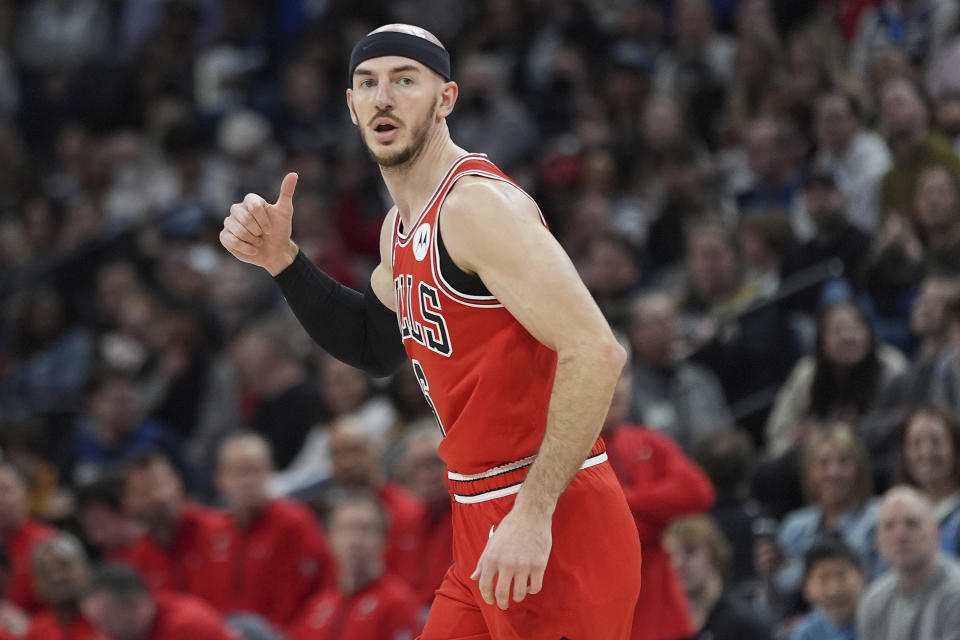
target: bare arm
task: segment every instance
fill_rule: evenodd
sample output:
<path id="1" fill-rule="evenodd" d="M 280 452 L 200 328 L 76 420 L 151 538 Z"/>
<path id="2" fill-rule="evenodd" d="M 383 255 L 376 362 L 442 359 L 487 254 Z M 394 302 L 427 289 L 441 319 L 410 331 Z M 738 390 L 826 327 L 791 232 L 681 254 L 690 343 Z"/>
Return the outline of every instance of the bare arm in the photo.
<path id="1" fill-rule="evenodd" d="M 523 484 L 510 515 L 501 524 L 480 560 L 498 573 L 497 602 L 504 609 L 509 598 L 510 574 L 515 578 L 514 597 L 519 601 L 526 594 L 526 575 L 531 579 L 530 593 L 539 591 L 549 551 L 549 539 L 546 551 L 525 549 L 525 543 L 537 540 L 527 529 L 547 527 L 547 536 L 557 500 L 581 466 L 598 436 L 626 356 L 563 249 L 541 223 L 535 204 L 519 190 L 485 179 L 463 178 L 445 201 L 440 225 L 443 238 L 453 260 L 464 270 L 479 275 L 489 290 L 536 339 L 558 353 L 558 362 L 549 407 L 546 431 L 536 459 Z M 486 597 L 493 579 L 478 565 L 481 590 Z"/>

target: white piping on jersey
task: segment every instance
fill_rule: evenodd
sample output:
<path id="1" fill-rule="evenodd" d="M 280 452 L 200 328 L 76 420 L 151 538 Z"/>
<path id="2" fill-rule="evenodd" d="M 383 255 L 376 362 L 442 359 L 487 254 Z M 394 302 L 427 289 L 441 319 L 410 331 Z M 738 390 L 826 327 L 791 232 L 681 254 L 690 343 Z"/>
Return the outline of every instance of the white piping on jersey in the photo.
<path id="1" fill-rule="evenodd" d="M 401 233 L 399 227 L 402 220 L 398 211 L 398 222 L 395 235 L 395 246 L 405 246 L 409 241 L 411 237 L 410 231 L 416 228 L 428 212 L 433 206 L 439 195 L 446 190 L 446 186 L 454 175 L 457 168 L 466 161 L 477 158 L 486 158 L 486 154 L 477 154 L 471 153 L 458 157 L 448 170 L 427 202 L 415 220 L 410 226 L 406 233 Z"/>
<path id="2" fill-rule="evenodd" d="M 457 481 L 473 481 L 495 476 L 504 473 L 529 465 L 535 460 L 536 456 L 532 455 L 522 459 L 492 468 L 476 474 L 460 474 L 452 471 L 448 471 L 448 478 Z"/>
<path id="3" fill-rule="evenodd" d="M 466 504 L 473 504 L 483 502 L 518 493 L 523 482 L 519 482 L 515 484 L 481 493 L 472 495 L 465 495 L 453 494 L 454 499 L 459 503 Z M 581 470 L 600 464 L 606 461 L 608 457 L 606 452 L 602 452 L 586 459 L 580 467 Z"/>

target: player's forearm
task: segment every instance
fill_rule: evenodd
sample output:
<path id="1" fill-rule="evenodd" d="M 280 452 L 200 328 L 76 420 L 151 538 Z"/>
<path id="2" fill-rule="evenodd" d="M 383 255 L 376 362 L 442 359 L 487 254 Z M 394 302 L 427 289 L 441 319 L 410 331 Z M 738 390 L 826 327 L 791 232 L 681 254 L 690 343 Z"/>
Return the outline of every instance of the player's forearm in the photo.
<path id="1" fill-rule="evenodd" d="M 517 497 L 516 508 L 533 511 L 551 516 L 560 496 L 580 468 L 598 437 L 625 359 L 625 351 L 612 339 L 596 347 L 571 353 L 560 352 L 549 407 L 546 431 L 536 459 L 529 472 Z"/>
<path id="2" fill-rule="evenodd" d="M 304 328 L 317 343 L 335 357 L 374 376 L 384 376 L 394 373 L 406 358 L 395 314 L 383 305 L 369 287 L 363 294 L 348 288 L 333 279 L 302 254 L 298 253 L 292 263 L 275 277 L 289 305 Z"/>

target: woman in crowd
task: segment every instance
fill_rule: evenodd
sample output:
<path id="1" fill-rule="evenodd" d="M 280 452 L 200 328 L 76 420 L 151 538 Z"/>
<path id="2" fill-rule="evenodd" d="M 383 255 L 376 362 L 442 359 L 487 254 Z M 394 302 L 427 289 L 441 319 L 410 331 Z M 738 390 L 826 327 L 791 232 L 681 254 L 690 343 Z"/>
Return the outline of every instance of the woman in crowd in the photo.
<path id="1" fill-rule="evenodd" d="M 889 405 L 901 383 L 908 364 L 902 353 L 890 345 L 879 344 L 863 311 L 853 301 L 842 301 L 828 305 L 818 317 L 816 351 L 798 361 L 778 395 L 766 426 L 767 451 L 773 456 L 781 456 L 800 444 L 805 436 L 820 426 L 838 420 L 850 424 L 867 448 L 879 480 L 886 484 L 893 469 L 896 440 L 896 428 Z"/>
<path id="2" fill-rule="evenodd" d="M 859 554 L 871 578 L 879 573 L 880 566 L 873 539 L 877 502 L 872 496 L 872 479 L 866 452 L 849 425 L 837 424 L 810 434 L 803 451 L 802 462 L 802 480 L 809 506 L 790 512 L 784 519 L 775 540 L 758 540 L 755 556 L 758 576 L 764 581 L 766 606 L 775 614 L 789 613 L 798 594 L 803 574 L 803 556 L 816 541 L 831 536 L 841 539 Z"/>
<path id="3" fill-rule="evenodd" d="M 898 481 L 912 485 L 924 492 L 931 500 L 940 529 L 942 550 L 955 554 L 958 550 L 957 537 L 960 526 L 960 429 L 960 423 L 954 415 L 944 409 L 929 407 L 918 411 L 912 416 L 903 433 L 898 468 Z"/>

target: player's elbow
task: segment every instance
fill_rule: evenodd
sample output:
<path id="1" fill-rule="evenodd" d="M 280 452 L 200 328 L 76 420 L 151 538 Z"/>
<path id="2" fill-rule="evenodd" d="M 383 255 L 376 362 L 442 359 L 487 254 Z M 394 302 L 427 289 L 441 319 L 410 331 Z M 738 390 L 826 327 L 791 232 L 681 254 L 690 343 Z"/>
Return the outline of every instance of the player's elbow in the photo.
<path id="1" fill-rule="evenodd" d="M 609 370 L 614 377 L 618 377 L 627 361 L 627 353 L 623 346 L 611 335 L 610 337 L 602 340 L 594 347 L 594 352 L 605 370 Z"/>

